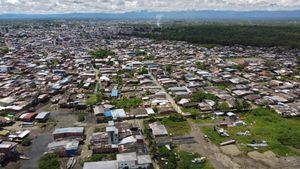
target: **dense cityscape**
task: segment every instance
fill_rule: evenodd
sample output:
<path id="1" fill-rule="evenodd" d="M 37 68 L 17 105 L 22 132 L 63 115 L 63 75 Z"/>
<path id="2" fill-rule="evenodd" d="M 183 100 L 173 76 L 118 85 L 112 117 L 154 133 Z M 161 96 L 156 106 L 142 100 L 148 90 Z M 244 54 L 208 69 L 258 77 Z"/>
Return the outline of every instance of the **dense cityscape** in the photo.
<path id="1" fill-rule="evenodd" d="M 88 20 L 51 20 L 31 21 L 19 21 L 1 22 L 0 31 L 0 122 L 1 126 L 0 137 L 0 160 L 2 167 L 11 169 L 20 168 L 28 169 L 33 168 L 47 169 L 64 168 L 103 169 L 137 169 L 160 168 L 164 169 L 257 168 L 278 168 L 285 169 L 300 168 L 300 127 L 299 123 L 300 107 L 300 85 L 299 52 L 298 48 L 274 47 L 261 47 L 238 45 L 205 45 L 173 40 L 157 40 L 145 36 L 150 29 L 138 29 L 140 35 L 136 37 L 137 25 L 146 24 L 153 29 L 159 29 L 156 22 L 140 22 Z"/>

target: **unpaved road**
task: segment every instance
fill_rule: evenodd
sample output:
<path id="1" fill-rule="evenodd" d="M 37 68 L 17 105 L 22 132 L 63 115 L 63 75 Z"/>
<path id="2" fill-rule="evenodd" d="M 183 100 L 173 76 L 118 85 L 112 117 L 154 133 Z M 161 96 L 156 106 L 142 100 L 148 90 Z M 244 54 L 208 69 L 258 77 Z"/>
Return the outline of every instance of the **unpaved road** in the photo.
<path id="1" fill-rule="evenodd" d="M 208 159 L 214 168 L 219 169 L 231 169 L 250 168 L 258 168 L 260 169 L 269 168 L 264 165 L 259 163 L 258 163 L 251 159 L 246 157 L 231 157 L 225 154 L 215 145 L 210 142 L 208 142 L 204 139 L 204 135 L 199 126 L 189 120 L 188 121 L 191 127 L 191 133 L 190 133 L 194 138 L 197 143 L 193 144 L 185 145 L 181 145 L 180 148 L 186 151 L 198 153 L 208 158 Z"/>
<path id="2" fill-rule="evenodd" d="M 162 91 L 166 93 L 166 97 L 169 102 L 170 102 L 172 106 L 178 113 L 183 114 L 184 114 L 180 107 L 177 105 L 175 101 L 168 93 L 164 88 L 152 74 L 150 74 L 151 77 L 154 83 L 161 88 Z"/>

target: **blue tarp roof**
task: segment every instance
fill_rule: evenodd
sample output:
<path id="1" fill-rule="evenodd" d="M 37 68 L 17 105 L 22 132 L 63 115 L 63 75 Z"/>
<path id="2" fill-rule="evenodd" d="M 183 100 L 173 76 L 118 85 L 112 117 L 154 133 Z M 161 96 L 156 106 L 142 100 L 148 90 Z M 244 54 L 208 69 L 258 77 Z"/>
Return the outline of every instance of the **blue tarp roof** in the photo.
<path id="1" fill-rule="evenodd" d="M 105 117 L 112 117 L 112 115 L 111 110 L 107 110 L 109 111 L 105 111 L 104 114 Z"/>
<path id="2" fill-rule="evenodd" d="M 118 95 L 118 90 L 116 89 L 112 89 L 111 94 L 112 97 L 117 97 Z"/>

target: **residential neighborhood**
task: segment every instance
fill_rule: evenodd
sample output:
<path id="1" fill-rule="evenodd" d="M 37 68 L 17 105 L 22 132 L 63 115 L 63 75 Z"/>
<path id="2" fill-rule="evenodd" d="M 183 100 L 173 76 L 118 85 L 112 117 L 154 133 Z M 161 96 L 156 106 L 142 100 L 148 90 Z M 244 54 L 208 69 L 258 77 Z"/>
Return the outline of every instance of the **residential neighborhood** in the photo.
<path id="1" fill-rule="evenodd" d="M 120 21 L 82 20 L 54 21 L 1 23 L 0 32 L 0 126 L 0 162 L 3 168 L 37 168 L 41 165 L 54 165 L 60 168 L 107 169 L 194 168 L 241 168 L 245 165 L 251 168 L 300 168 L 299 149 L 300 151 L 299 134 L 300 98 L 299 50 L 276 47 L 258 47 L 237 45 L 209 47 L 182 41 L 156 40 L 150 38 L 134 36 L 135 31 L 148 31 L 139 30 L 127 23 Z M 50 164 L 50 160 L 57 161 Z"/>

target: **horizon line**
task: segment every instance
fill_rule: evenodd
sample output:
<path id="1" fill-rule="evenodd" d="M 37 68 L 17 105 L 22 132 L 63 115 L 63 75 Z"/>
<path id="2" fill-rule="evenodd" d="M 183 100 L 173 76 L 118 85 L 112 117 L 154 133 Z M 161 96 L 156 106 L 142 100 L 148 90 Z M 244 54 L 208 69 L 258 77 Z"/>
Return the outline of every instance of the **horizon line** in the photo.
<path id="1" fill-rule="evenodd" d="M 266 9 L 246 10 L 236 10 L 226 9 L 228 10 L 222 9 L 210 9 L 190 10 L 173 10 L 163 11 L 145 10 L 125 11 L 110 11 L 112 12 L 103 11 L 99 12 L 95 11 L 96 12 L 91 11 L 87 11 L 71 12 L 67 12 L 41 13 L 37 13 L 17 12 L 12 12 L 0 13 L 0 15 L 55 15 L 74 14 L 117 14 L 136 13 L 140 13 L 144 12 L 151 13 L 162 13 L 181 12 L 206 12 L 210 11 L 217 12 L 259 12 L 295 12 L 300 11 L 300 7 L 299 9 L 280 9 L 276 10 L 270 9 Z"/>

